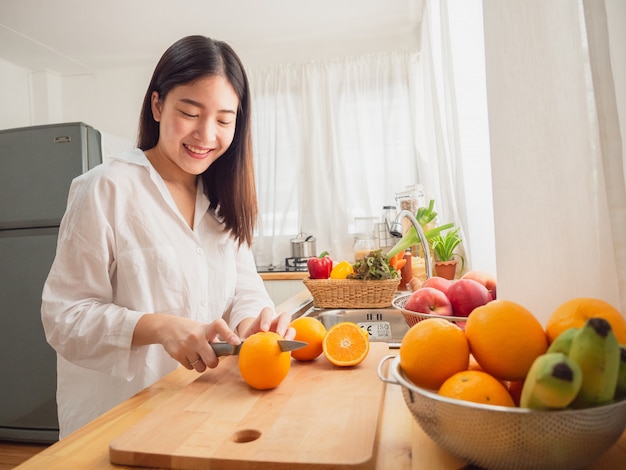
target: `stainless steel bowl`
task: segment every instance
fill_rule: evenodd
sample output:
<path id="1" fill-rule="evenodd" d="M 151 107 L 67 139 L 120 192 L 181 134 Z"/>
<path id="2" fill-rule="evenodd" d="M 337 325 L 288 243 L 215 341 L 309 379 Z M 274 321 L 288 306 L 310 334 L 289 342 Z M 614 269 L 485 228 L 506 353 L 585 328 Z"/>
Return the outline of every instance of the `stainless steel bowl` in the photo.
<path id="1" fill-rule="evenodd" d="M 485 405 L 442 397 L 437 392 L 418 387 L 408 380 L 400 367 L 399 356 L 385 356 L 378 365 L 378 377 L 385 382 L 400 385 L 406 404 L 416 421 L 430 438 L 449 452 L 470 463 L 488 469 L 525 470 L 542 470 L 577 469 L 589 465 L 615 444 L 626 428 L 626 400 L 598 407 L 574 410 L 540 411 L 519 408 Z M 386 374 L 383 372 L 384 364 L 392 359 Z"/>

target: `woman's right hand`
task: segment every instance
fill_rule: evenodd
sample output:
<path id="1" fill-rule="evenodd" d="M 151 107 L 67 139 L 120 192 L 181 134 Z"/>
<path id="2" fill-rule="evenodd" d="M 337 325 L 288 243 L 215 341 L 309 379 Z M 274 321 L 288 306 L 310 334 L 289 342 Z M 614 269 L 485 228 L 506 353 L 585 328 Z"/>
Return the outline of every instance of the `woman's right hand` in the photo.
<path id="1" fill-rule="evenodd" d="M 211 323 L 205 324 L 186 318 L 156 313 L 143 315 L 137 323 L 133 336 L 133 346 L 140 346 L 150 344 L 161 344 L 169 355 L 189 370 L 194 369 L 202 373 L 207 367 L 214 368 L 220 363 L 209 343 L 219 340 L 228 342 L 233 345 L 241 344 L 240 338 L 231 330 L 223 319 L 219 319 Z"/>

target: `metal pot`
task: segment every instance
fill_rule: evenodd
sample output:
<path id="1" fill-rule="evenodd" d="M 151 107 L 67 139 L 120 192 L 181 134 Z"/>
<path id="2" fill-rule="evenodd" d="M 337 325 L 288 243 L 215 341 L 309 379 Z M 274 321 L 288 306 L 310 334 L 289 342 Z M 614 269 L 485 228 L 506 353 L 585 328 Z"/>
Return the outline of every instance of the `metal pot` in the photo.
<path id="1" fill-rule="evenodd" d="M 312 235 L 308 235 L 304 233 L 300 233 L 296 238 L 291 239 L 291 253 L 293 258 L 308 258 L 317 256 L 316 251 L 316 240 Z"/>

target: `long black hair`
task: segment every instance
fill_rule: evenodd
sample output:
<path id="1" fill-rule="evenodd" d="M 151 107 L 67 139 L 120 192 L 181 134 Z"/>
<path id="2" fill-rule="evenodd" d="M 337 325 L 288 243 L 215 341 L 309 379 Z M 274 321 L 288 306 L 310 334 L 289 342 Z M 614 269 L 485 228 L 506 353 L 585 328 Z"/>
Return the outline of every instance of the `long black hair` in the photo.
<path id="1" fill-rule="evenodd" d="M 250 95 L 248 79 L 243 64 L 232 48 L 224 42 L 198 35 L 183 37 L 167 49 L 156 66 L 144 99 L 140 116 L 138 136 L 138 147 L 144 151 L 156 146 L 160 136 L 159 123 L 154 120 L 151 107 L 151 95 L 156 91 L 162 101 L 174 87 L 188 84 L 196 80 L 210 76 L 223 76 L 229 81 L 239 99 L 234 137 L 230 147 L 201 175 L 204 185 L 204 189 L 210 201 L 210 207 L 224 223 L 226 228 L 239 243 L 251 244 L 258 211 L 256 193 L 250 124 Z"/>

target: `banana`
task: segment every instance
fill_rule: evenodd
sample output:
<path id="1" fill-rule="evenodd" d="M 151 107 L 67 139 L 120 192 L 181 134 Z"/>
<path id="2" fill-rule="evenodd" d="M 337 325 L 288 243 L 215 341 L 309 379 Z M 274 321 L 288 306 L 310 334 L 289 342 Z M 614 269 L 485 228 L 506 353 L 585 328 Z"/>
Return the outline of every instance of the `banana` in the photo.
<path id="1" fill-rule="evenodd" d="M 524 382 L 520 399 L 520 407 L 536 409 L 561 409 L 569 406 L 578 394 L 582 383 L 582 372 L 578 364 L 563 353 L 545 353 L 537 358 L 533 363 Z"/>
<path id="2" fill-rule="evenodd" d="M 559 352 L 569 355 L 570 350 L 572 341 L 574 336 L 579 330 L 579 328 L 572 327 L 562 332 L 550 345 L 547 351 L 548 353 Z"/>
<path id="3" fill-rule="evenodd" d="M 579 393 L 572 405 L 576 408 L 584 408 L 596 406 L 613 400 L 616 389 L 620 364 L 620 347 L 610 324 L 607 320 L 598 317 L 588 319 L 584 326 L 575 334 L 570 348 L 569 357 L 577 362 L 582 372 L 582 383 Z"/>
<path id="4" fill-rule="evenodd" d="M 626 397 L 626 346 L 620 344 L 620 363 L 617 383 L 615 393 L 614 400 L 620 400 Z"/>

